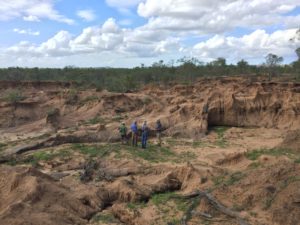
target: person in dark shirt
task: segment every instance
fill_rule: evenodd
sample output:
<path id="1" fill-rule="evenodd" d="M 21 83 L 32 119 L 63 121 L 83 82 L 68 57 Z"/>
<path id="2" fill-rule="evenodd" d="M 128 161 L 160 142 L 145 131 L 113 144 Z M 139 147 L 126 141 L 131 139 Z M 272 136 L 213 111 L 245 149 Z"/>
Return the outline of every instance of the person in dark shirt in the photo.
<path id="1" fill-rule="evenodd" d="M 124 122 L 120 125 L 119 130 L 119 131 L 121 138 L 122 144 L 126 144 L 127 142 L 127 128 Z"/>
<path id="2" fill-rule="evenodd" d="M 132 136 L 132 146 L 133 146 L 137 147 L 138 141 L 138 130 L 137 121 L 134 121 L 131 126 Z"/>
<path id="3" fill-rule="evenodd" d="M 158 146 L 161 146 L 162 141 L 161 138 L 162 129 L 162 125 L 160 121 L 161 120 L 157 120 L 156 125 L 156 134 L 158 142 Z"/>

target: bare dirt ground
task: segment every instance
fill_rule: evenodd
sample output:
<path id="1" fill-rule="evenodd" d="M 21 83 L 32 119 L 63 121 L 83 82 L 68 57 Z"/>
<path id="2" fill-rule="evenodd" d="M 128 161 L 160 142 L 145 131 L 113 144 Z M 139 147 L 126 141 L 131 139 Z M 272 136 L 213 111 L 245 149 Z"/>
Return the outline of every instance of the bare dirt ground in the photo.
<path id="1" fill-rule="evenodd" d="M 0 225 L 76 224 L 80 225 L 125 224 L 141 225 L 212 224 L 295 225 L 300 224 L 300 156 L 299 142 L 300 138 L 300 84 L 251 82 L 242 78 L 228 78 L 226 79 L 202 80 L 192 86 L 179 85 L 166 88 L 146 87 L 138 93 L 119 94 L 93 90 L 81 90 L 77 87 L 68 84 L 52 83 L 1 84 L 0 119 Z M 164 127 L 162 147 L 156 145 L 155 132 L 151 131 L 150 143 L 146 150 L 120 144 L 117 128 L 122 120 L 129 126 L 135 118 L 140 123 L 144 120 L 148 121 L 152 130 L 156 120 L 160 118 Z M 16 90 L 23 94 L 21 101 L 13 101 L 7 97 Z"/>

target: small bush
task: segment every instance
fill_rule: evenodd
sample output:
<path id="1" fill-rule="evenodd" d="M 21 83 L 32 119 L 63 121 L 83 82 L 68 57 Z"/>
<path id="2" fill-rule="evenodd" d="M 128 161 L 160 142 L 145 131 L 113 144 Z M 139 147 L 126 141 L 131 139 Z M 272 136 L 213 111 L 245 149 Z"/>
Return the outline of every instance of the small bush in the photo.
<path id="1" fill-rule="evenodd" d="M 102 118 L 98 116 L 97 116 L 93 118 L 88 120 L 87 123 L 90 124 L 95 125 L 93 124 L 105 123 L 105 120 Z"/>
<path id="2" fill-rule="evenodd" d="M 153 100 L 149 97 L 145 97 L 142 101 L 144 105 L 147 105 L 151 103 L 152 101 Z"/>
<path id="3" fill-rule="evenodd" d="M 55 116 L 59 114 L 59 109 L 55 108 L 50 108 L 47 112 L 47 116 L 50 117 Z"/>
<path id="4" fill-rule="evenodd" d="M 78 91 L 75 89 L 70 89 L 67 94 L 65 101 L 66 104 L 70 104 L 71 105 L 77 103 L 78 99 L 79 99 L 78 95 Z"/>
<path id="5" fill-rule="evenodd" d="M 88 96 L 80 102 L 82 105 L 87 104 L 85 103 L 97 101 L 99 100 L 99 97 L 97 96 Z"/>
<path id="6" fill-rule="evenodd" d="M 0 151 L 4 150 L 7 145 L 8 144 L 0 143 Z"/>
<path id="7" fill-rule="evenodd" d="M 20 90 L 10 90 L 12 91 L 8 92 L 4 99 L 6 101 L 10 103 L 14 104 L 21 101 L 25 99 L 25 98 L 22 94 Z"/>

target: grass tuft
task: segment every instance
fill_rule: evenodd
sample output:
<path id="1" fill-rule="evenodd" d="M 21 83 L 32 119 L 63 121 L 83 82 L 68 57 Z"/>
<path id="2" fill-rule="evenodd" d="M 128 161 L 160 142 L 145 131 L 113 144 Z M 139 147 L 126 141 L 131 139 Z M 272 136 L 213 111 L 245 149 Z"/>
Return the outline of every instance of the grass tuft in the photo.
<path id="1" fill-rule="evenodd" d="M 225 132 L 229 129 L 229 127 L 221 126 L 216 126 L 218 127 L 214 127 L 213 130 L 214 131 L 217 133 L 218 137 L 218 138 L 215 143 L 215 144 L 221 148 L 226 148 L 228 146 L 228 142 L 226 140 L 224 136 Z"/>
<path id="2" fill-rule="evenodd" d="M 241 180 L 247 175 L 241 172 L 234 172 L 236 173 L 228 174 L 223 174 L 219 176 L 215 177 L 212 178 L 213 184 L 214 182 L 214 186 L 217 187 L 222 185 L 229 186 L 233 185 L 237 183 Z"/>
<path id="3" fill-rule="evenodd" d="M 172 201 L 175 203 L 176 207 L 177 210 L 180 211 L 184 212 L 188 209 L 190 204 L 189 200 L 178 198 L 177 199 L 178 195 L 174 192 L 168 192 L 164 193 L 160 193 L 152 195 L 151 200 L 151 201 L 156 207 L 165 206 L 167 202 Z"/>
<path id="4" fill-rule="evenodd" d="M 102 213 L 100 214 L 98 214 L 92 218 L 92 221 L 95 222 L 112 223 L 117 222 L 119 221 L 111 214 L 105 213 L 106 214 Z"/>
<path id="5" fill-rule="evenodd" d="M 286 156 L 296 161 L 299 160 L 295 158 L 297 157 L 290 149 L 278 148 L 274 148 L 272 149 L 258 149 L 251 151 L 247 152 L 245 156 L 250 160 L 257 160 L 260 156 L 265 155 L 269 155 L 278 157 L 279 156 Z"/>

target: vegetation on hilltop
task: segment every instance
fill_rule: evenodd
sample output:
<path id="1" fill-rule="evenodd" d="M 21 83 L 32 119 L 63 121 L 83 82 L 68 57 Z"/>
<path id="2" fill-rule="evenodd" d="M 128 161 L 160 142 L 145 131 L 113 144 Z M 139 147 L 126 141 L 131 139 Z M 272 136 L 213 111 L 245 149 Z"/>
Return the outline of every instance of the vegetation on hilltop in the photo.
<path id="1" fill-rule="evenodd" d="M 209 63 L 205 64 L 197 59 L 185 57 L 177 61 L 177 65 L 174 67 L 174 60 L 170 63 L 166 63 L 162 60 L 154 63 L 150 67 L 146 67 L 142 64 L 138 67 L 130 69 L 128 68 L 78 68 L 70 66 L 62 69 L 56 68 L 25 68 L 13 67 L 0 69 L 0 80 L 17 81 L 73 81 L 90 87 L 92 85 L 100 90 L 105 89 L 111 91 L 122 92 L 136 89 L 143 85 L 151 83 L 167 84 L 171 82 L 186 83 L 193 83 L 197 78 L 204 77 L 233 76 L 238 75 L 251 76 L 264 75 L 269 78 L 279 76 L 288 75 L 289 79 L 293 79 L 300 80 L 300 54 L 298 60 L 289 65 L 280 65 L 283 59 L 282 57 L 270 53 L 266 58 L 266 63 L 262 65 L 250 65 L 247 61 L 243 60 L 239 61 L 237 65 L 227 64 L 225 58 L 219 58 Z M 295 51 L 298 53 L 299 49 Z"/>

